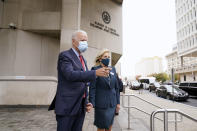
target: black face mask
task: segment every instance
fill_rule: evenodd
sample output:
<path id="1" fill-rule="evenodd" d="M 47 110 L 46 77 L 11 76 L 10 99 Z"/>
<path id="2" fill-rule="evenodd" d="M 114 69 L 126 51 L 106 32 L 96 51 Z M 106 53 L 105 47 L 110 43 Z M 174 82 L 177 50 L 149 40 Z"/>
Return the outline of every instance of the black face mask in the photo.
<path id="1" fill-rule="evenodd" d="M 102 63 L 106 66 L 108 66 L 110 61 L 110 59 L 108 58 L 104 59 L 102 59 L 101 62 Z"/>

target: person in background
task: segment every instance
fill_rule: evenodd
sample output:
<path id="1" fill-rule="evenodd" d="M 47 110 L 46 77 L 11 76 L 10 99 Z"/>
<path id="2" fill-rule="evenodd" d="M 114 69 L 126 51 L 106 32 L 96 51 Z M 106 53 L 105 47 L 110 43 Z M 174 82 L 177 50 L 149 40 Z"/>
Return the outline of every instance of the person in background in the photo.
<path id="1" fill-rule="evenodd" d="M 143 87 L 143 83 L 141 81 L 140 85 L 139 94 L 142 94 Z"/>
<path id="2" fill-rule="evenodd" d="M 122 92 L 123 92 L 123 84 L 122 80 L 119 76 L 117 72 L 117 79 L 119 87 L 119 93 Z M 119 115 L 119 110 L 116 110 L 115 115 Z"/>
<path id="3" fill-rule="evenodd" d="M 97 128 L 97 131 L 111 131 L 113 122 L 114 120 L 115 112 L 120 110 L 120 99 L 119 86 L 118 84 L 116 71 L 114 67 L 109 67 L 111 68 L 111 70 L 108 77 L 102 77 L 98 76 L 95 81 L 90 82 L 89 96 L 89 100 L 95 109 L 94 118 L 94 124 Z M 98 54 L 95 61 L 96 65 L 95 67 L 92 67 L 92 70 L 95 70 L 106 67 L 107 68 L 110 62 L 110 54 L 109 50 L 105 49 Z"/>

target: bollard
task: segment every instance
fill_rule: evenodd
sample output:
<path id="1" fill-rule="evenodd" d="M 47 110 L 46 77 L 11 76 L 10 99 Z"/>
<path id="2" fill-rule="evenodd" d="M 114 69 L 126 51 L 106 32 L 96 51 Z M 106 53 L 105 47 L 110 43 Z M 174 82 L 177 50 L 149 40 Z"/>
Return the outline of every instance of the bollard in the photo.
<path id="1" fill-rule="evenodd" d="M 164 131 L 168 131 L 168 113 L 166 109 L 164 112 Z"/>
<path id="2" fill-rule="evenodd" d="M 175 131 L 177 131 L 177 113 L 175 113 Z"/>
<path id="3" fill-rule="evenodd" d="M 132 129 L 130 127 L 130 109 L 129 107 L 128 109 L 128 129 Z M 130 107 L 130 96 L 128 96 L 128 106 Z"/>

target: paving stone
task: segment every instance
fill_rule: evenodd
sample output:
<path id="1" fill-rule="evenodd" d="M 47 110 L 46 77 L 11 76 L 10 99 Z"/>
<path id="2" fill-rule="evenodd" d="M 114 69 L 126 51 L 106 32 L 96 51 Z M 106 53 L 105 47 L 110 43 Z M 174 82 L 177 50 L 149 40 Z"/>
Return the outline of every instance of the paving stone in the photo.
<path id="1" fill-rule="evenodd" d="M 0 108 L 0 131 L 55 131 L 57 126 L 56 123 L 55 115 L 53 111 L 48 111 L 47 108 Z M 93 125 L 94 117 L 94 111 L 90 112 L 92 113 L 87 113 L 85 119 L 83 129 L 83 131 L 97 131 L 97 128 Z M 115 118 L 113 130 L 115 131 L 119 131 L 121 130 L 116 119 Z"/>

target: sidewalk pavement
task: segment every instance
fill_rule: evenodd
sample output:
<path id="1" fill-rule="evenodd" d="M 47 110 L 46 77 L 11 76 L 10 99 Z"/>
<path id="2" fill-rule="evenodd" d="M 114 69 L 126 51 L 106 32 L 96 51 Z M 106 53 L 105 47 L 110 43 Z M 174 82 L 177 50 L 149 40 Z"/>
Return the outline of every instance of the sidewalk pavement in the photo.
<path id="1" fill-rule="evenodd" d="M 113 131 L 145 131 L 149 131 L 149 128 L 143 124 L 140 120 L 136 118 L 132 115 L 130 115 L 131 121 L 130 126 L 131 124 L 131 129 L 129 130 L 128 127 L 128 115 L 127 110 L 123 109 L 123 108 L 122 106 L 118 116 L 115 116 L 113 125 L 112 130 Z M 83 130 L 84 131 L 97 131 L 97 128 L 93 125 L 94 117 L 94 111 L 91 111 L 91 113 L 87 113 L 86 116 L 84 123 Z"/>
<path id="2" fill-rule="evenodd" d="M 5 108 L 1 107 L 0 110 L 0 131 L 56 131 L 57 126 L 56 124 L 55 115 L 53 111 L 48 111 L 47 108 L 11 108 L 13 107 L 9 108 L 7 107 Z M 91 113 L 87 113 L 86 116 L 84 123 L 83 130 L 84 131 L 95 131 L 98 129 L 93 125 L 94 117 L 94 112 L 92 109 Z M 118 121 L 116 116 L 113 127 L 113 131 L 121 131 L 121 129 Z"/>
<path id="3" fill-rule="evenodd" d="M 1 106 L 0 111 L 0 131 L 55 131 L 56 129 L 56 124 L 55 115 L 53 111 L 48 112 L 47 108 L 2 108 Z M 196 107 L 192 107 L 187 105 L 175 102 L 172 102 L 146 93 L 138 94 L 138 92 L 127 90 L 127 93 L 132 94 L 130 93 L 135 93 L 140 97 L 147 100 L 152 102 L 155 104 L 164 108 L 173 109 L 171 108 L 179 109 L 184 112 L 192 116 L 197 118 L 197 109 Z M 133 109 L 130 109 L 131 113 L 130 117 L 131 121 L 130 123 L 131 129 L 129 130 L 134 131 L 150 131 L 149 127 L 150 121 L 150 116 Z M 122 107 L 119 113 L 119 116 L 115 116 L 115 118 L 113 126 L 113 131 L 130 131 L 126 128 L 128 128 L 128 111 Z M 91 113 L 86 113 L 86 117 L 84 122 L 83 131 L 95 131 L 97 130 L 95 126 L 93 125 L 94 117 L 94 112 L 92 109 Z M 179 131 L 196 131 L 197 127 L 197 124 L 192 122 L 187 119 L 183 118 L 182 123 L 178 123 Z M 144 103 L 138 99 L 136 99 L 132 98 L 130 101 L 132 106 L 135 106 L 146 111 L 147 112 L 152 113 L 150 112 L 157 110 L 146 103 Z M 156 129 L 160 131 L 162 131 L 163 125 L 163 123 L 161 122 L 156 121 Z M 169 122 L 169 131 L 175 130 L 174 129 L 174 123 L 170 124 Z M 125 98 L 125 103 L 126 105 L 127 101 Z"/>
<path id="4" fill-rule="evenodd" d="M 197 108 L 192 106 L 187 105 L 179 102 L 174 102 L 170 100 L 165 99 L 160 97 L 157 97 L 154 93 L 150 93 L 147 91 L 143 91 L 143 92 L 139 94 L 139 91 L 131 90 L 127 89 L 126 92 L 126 94 L 134 94 L 139 97 L 152 103 L 158 106 L 163 109 L 177 109 L 197 119 Z M 150 127 L 150 116 L 135 109 L 130 109 L 131 115 L 131 128 L 136 131 L 148 131 Z M 196 122 L 193 121 L 183 116 L 181 120 L 181 115 L 177 114 L 177 120 L 178 118 L 177 126 L 177 130 L 180 131 L 197 131 L 197 126 Z M 151 105 L 135 97 L 130 97 L 130 106 L 133 106 L 138 108 L 150 114 L 154 111 L 158 110 L 158 108 Z M 158 131 L 163 131 L 164 124 L 163 121 L 158 121 L 160 120 L 155 119 L 155 130 Z M 175 129 L 175 122 L 168 122 L 168 130 L 170 131 L 174 131 Z M 169 114 L 168 115 L 169 121 L 174 121 L 175 119 L 175 114 L 173 113 Z M 163 119 L 163 114 L 157 114 L 156 117 Z M 124 101 L 127 106 L 128 100 L 129 99 L 125 98 Z M 140 125 L 139 129 L 135 127 L 138 125 Z M 134 122 L 137 121 L 136 123 Z"/>
<path id="5" fill-rule="evenodd" d="M 53 111 L 48 111 L 46 107 L 44 108 L 35 108 L 26 107 L 22 108 L 14 107 L 2 107 L 1 105 L 0 110 L 0 131 L 55 131 L 57 126 L 56 124 L 55 115 Z M 127 122 L 128 118 L 127 111 L 121 107 L 120 111 L 119 116 L 115 116 L 113 127 L 113 131 L 129 131 L 127 130 L 128 124 Z M 94 117 L 94 110 L 92 110 L 91 113 L 87 113 L 85 119 L 83 129 L 83 131 L 95 131 L 98 129 L 93 125 Z M 146 131 L 140 121 L 130 118 L 132 119 L 131 123 L 132 127 L 133 130 L 138 131 Z M 143 130 L 138 130 L 141 129 Z"/>
<path id="6" fill-rule="evenodd" d="M 149 127 L 142 121 L 134 116 L 133 114 L 131 115 L 130 116 L 131 122 L 130 120 L 131 129 L 128 129 L 128 113 L 127 109 L 124 109 L 121 105 L 121 108 L 118 116 L 115 116 L 113 125 L 112 130 L 113 131 L 149 131 Z M 97 131 L 97 128 L 93 125 L 94 117 L 94 111 L 91 111 L 91 113 L 87 113 L 85 119 L 83 129 L 83 131 Z"/>
<path id="7" fill-rule="evenodd" d="M 130 109 L 131 114 L 130 115 L 130 124 L 129 122 L 131 129 L 129 130 L 128 127 L 128 110 L 122 107 L 121 108 L 121 109 L 118 116 L 115 117 L 115 121 L 113 125 L 113 131 L 145 131 L 150 131 L 150 116 L 139 111 L 134 109 Z M 197 118 L 197 108 L 195 107 L 189 106 L 178 102 L 174 102 L 152 95 L 154 94 L 147 93 L 147 91 L 144 91 L 139 94 L 139 91 L 135 91 L 128 89 L 126 89 L 126 94 L 134 94 L 139 97 L 152 103 L 159 106 L 164 109 L 177 109 Z M 158 108 L 152 106 L 134 97 L 130 97 L 130 106 L 134 106 L 139 108 L 145 111 L 150 114 L 154 111 L 158 109 Z M 184 117 L 183 117 L 181 122 L 177 123 L 179 131 L 196 131 L 197 129 L 197 124 L 188 119 Z M 96 127 L 94 126 L 93 125 L 93 118 L 94 120 L 93 114 L 94 116 L 93 111 L 92 112 L 86 115 L 83 131 L 96 131 Z M 156 118 L 155 123 L 156 125 L 155 130 L 160 131 L 164 130 L 163 127 L 163 122 L 159 121 Z M 175 127 L 175 123 L 171 121 L 168 125 L 169 127 L 169 131 L 173 131 Z M 174 114 L 169 114 L 168 116 L 170 120 L 174 120 Z M 164 115 L 160 114 L 159 114 L 156 116 L 162 119 Z M 127 106 L 128 99 L 125 99 L 125 103 Z M 180 120 L 180 115 L 177 115 L 179 121 Z"/>

